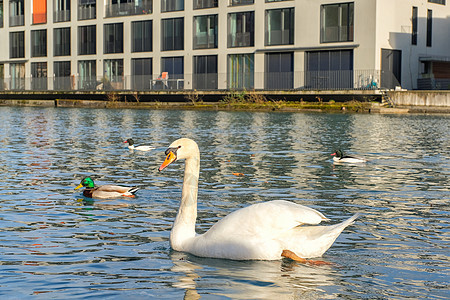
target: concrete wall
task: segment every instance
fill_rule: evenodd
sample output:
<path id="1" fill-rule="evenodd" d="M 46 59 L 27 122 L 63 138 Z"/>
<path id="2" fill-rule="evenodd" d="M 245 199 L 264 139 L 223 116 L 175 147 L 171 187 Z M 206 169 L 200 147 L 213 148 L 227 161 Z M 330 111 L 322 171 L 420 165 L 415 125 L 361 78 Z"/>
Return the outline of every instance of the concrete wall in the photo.
<path id="1" fill-rule="evenodd" d="M 450 91 L 393 91 L 388 93 L 396 106 L 417 106 L 440 107 L 450 107 Z"/>

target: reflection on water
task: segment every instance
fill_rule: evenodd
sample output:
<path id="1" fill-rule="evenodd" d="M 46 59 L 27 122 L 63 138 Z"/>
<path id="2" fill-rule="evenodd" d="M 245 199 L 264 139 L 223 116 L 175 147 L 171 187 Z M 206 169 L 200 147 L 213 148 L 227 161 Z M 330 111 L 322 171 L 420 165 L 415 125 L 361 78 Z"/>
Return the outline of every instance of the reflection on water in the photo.
<path id="1" fill-rule="evenodd" d="M 52 298 L 74 297 L 197 298 L 272 299 L 277 297 L 302 299 L 367 298 L 449 298 L 449 222 L 448 218 L 450 141 L 449 116 L 432 115 L 388 116 L 378 115 L 217 112 L 40 108 L 22 108 L 0 107 L 0 202 L 0 265 L 1 293 L 10 297 L 27 298 L 34 294 Z M 170 229 L 178 207 L 182 180 L 182 163 L 160 174 L 156 170 L 164 158 L 163 152 L 169 144 L 181 136 L 193 137 L 200 145 L 202 162 L 199 192 L 198 232 L 203 232 L 219 219 L 237 208 L 261 201 L 280 199 L 294 201 L 318 209 L 336 223 L 359 211 L 365 216 L 346 229 L 324 256 L 333 266 L 309 266 L 286 260 L 272 262 L 260 261 L 241 262 L 200 258 L 170 250 L 168 240 Z M 95 175 L 96 184 L 114 183 L 140 186 L 137 198 L 94 201 L 73 190 L 84 175 Z M 367 158 L 370 162 L 360 165 L 333 165 L 330 154 L 337 148 Z M 121 141 L 130 137 L 158 148 L 149 152 L 130 151 Z"/>

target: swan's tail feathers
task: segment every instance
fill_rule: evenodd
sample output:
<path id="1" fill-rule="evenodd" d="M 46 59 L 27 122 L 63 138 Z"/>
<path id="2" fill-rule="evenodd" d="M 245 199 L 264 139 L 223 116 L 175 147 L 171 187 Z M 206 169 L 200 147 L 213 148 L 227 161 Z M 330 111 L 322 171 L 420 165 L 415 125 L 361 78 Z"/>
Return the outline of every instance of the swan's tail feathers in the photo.
<path id="1" fill-rule="evenodd" d="M 348 219 L 338 224 L 327 226 L 300 226 L 296 228 L 296 234 L 286 241 L 289 246 L 286 248 L 295 252 L 299 257 L 307 258 L 320 257 L 328 250 L 337 238 L 346 227 L 354 223 L 354 221 L 362 215 L 358 213 Z"/>

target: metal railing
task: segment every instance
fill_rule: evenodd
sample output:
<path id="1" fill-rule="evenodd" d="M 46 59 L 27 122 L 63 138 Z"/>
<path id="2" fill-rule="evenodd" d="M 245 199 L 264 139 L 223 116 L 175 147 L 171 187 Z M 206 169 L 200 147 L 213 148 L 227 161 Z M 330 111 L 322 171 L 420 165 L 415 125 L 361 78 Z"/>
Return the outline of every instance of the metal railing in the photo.
<path id="1" fill-rule="evenodd" d="M 75 76 L 39 78 L 11 78 L 0 81 L 0 90 L 44 90 L 75 91 L 128 90 L 134 91 L 169 90 L 256 90 L 364 90 L 392 88 L 391 86 L 383 86 L 380 70 L 345 70 L 343 71 L 317 71 L 295 72 L 263 72 L 239 74 L 235 72 L 231 74 L 223 73 L 191 74 L 169 74 L 167 78 L 161 80 L 160 75 L 140 75 L 116 76 L 110 81 L 102 77 L 90 77 L 84 78 Z"/>
<path id="2" fill-rule="evenodd" d="M 140 4 L 132 2 L 128 3 L 121 3 L 115 4 L 105 5 L 105 17 L 109 17 L 126 16 L 132 15 L 151 14 L 152 12 L 152 0 L 144 0 Z"/>

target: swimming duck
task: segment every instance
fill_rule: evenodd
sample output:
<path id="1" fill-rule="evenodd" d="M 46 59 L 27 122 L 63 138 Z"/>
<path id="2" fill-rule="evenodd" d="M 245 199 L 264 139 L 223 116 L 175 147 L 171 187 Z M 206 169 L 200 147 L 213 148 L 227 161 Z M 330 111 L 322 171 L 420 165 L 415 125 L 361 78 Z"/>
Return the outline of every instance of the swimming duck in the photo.
<path id="1" fill-rule="evenodd" d="M 96 187 L 92 178 L 88 177 L 84 177 L 79 185 L 74 189 L 76 190 L 82 187 L 85 187 L 83 194 L 86 197 L 92 198 L 105 199 L 121 197 L 133 197 L 139 188 L 137 187 L 129 187 L 114 185 L 104 185 Z"/>
<path id="2" fill-rule="evenodd" d="M 196 142 L 186 138 L 181 138 L 172 143 L 166 151 L 166 159 L 159 168 L 160 172 L 175 161 L 185 159 L 185 168 L 181 200 L 179 209 L 170 234 L 170 244 L 173 250 L 191 253 L 195 256 L 239 260 L 277 260 L 286 257 L 303 263 L 322 264 L 322 261 L 307 260 L 307 258 L 320 257 L 333 243 L 343 230 L 357 218 L 357 214 L 339 224 L 328 226 L 316 226 L 322 221 L 329 221 L 323 214 L 311 208 L 291 202 L 282 200 L 275 200 L 251 205 L 233 212 L 217 222 L 206 232 L 198 235 L 195 230 L 200 162 L 200 153 Z"/>
<path id="3" fill-rule="evenodd" d="M 367 161 L 366 159 L 354 156 L 343 155 L 345 154 L 339 149 L 340 150 L 336 150 L 333 154 L 330 155 L 334 156 L 333 159 L 334 162 L 355 163 L 364 163 Z"/>
<path id="4" fill-rule="evenodd" d="M 134 144 L 134 140 L 131 138 L 130 138 L 123 142 L 125 143 L 129 143 L 128 148 L 132 150 L 147 151 L 149 151 L 155 149 L 154 147 L 148 146 L 135 146 Z"/>

